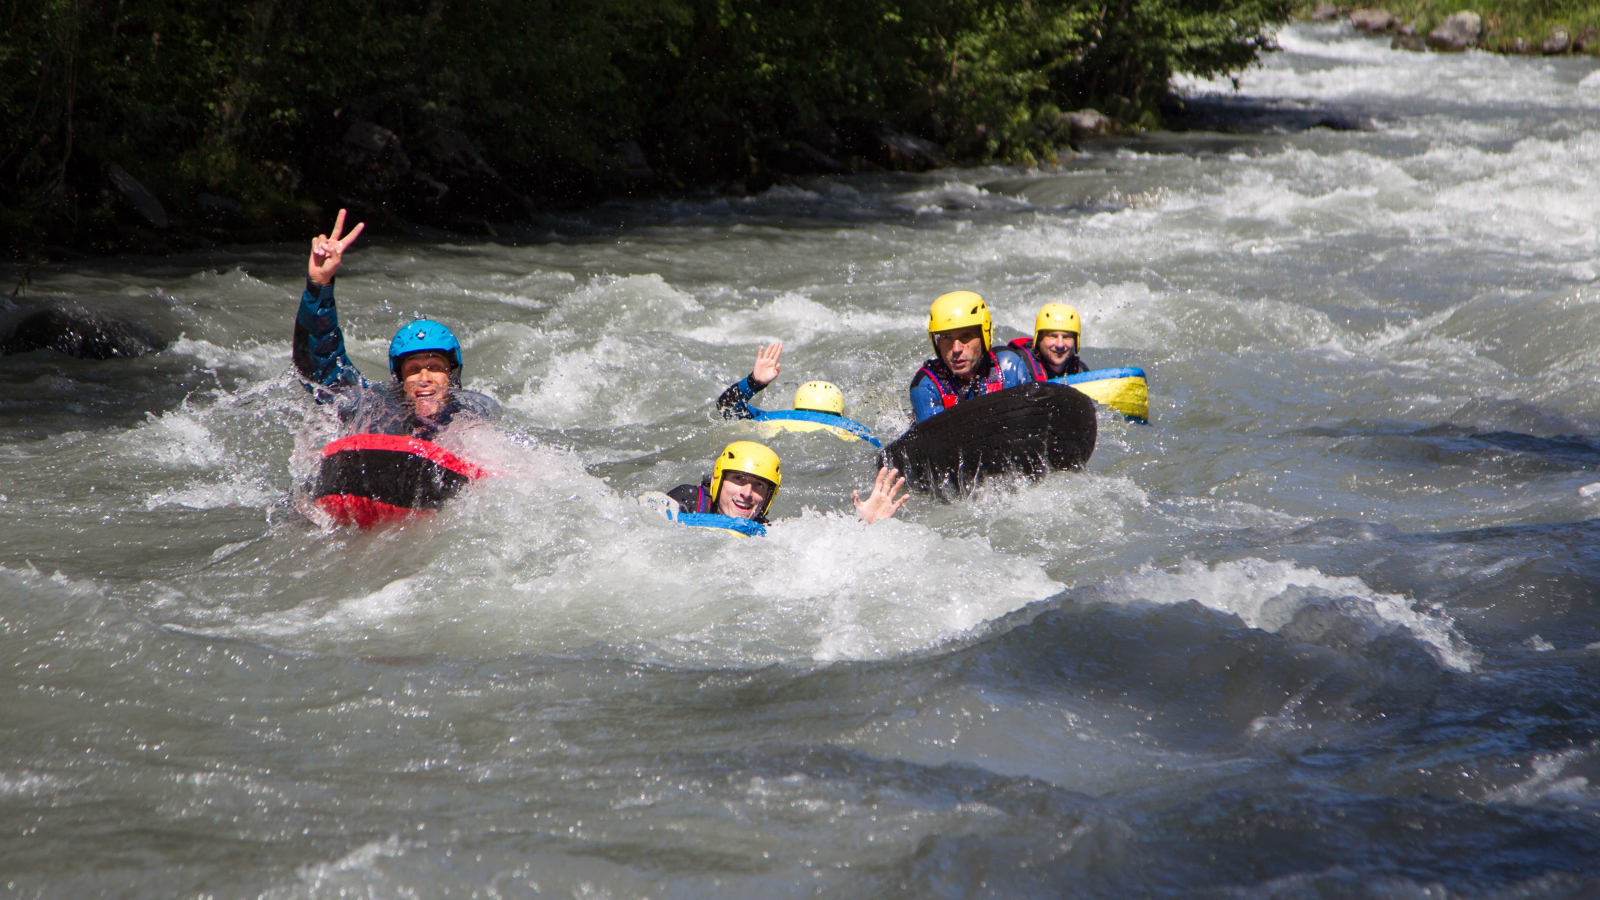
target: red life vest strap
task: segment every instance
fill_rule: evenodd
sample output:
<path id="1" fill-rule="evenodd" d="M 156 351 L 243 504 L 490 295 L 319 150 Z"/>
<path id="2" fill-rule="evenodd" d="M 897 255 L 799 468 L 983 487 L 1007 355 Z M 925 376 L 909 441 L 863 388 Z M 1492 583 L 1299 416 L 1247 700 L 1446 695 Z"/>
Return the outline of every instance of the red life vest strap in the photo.
<path id="1" fill-rule="evenodd" d="M 955 379 L 940 359 L 929 359 L 920 371 L 931 380 L 939 394 L 943 408 L 948 409 L 960 403 L 960 398 L 952 386 Z M 1004 389 L 1004 381 L 997 357 L 991 351 L 989 354 L 990 368 L 985 379 L 984 394 L 993 393 Z"/>
<path id="2" fill-rule="evenodd" d="M 1023 337 L 1011 340 L 1007 346 L 1014 349 L 1016 353 L 1027 364 L 1034 381 L 1048 381 L 1049 377 L 1042 364 L 1034 351 L 1034 339 Z"/>

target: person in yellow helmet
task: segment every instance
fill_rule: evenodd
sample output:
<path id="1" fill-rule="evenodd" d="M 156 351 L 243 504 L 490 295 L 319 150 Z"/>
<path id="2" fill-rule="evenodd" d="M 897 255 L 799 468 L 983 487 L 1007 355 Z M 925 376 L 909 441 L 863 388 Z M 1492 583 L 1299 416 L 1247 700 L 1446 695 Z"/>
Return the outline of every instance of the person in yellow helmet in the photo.
<path id="1" fill-rule="evenodd" d="M 1092 371 L 1078 356 L 1082 335 L 1081 319 L 1077 310 L 1069 304 L 1051 302 L 1040 309 L 1036 318 L 1033 338 L 1018 338 L 1008 343 L 1033 370 L 1035 380 L 1042 381 Z"/>
<path id="2" fill-rule="evenodd" d="M 730 386 L 717 398 L 716 407 L 725 419 L 763 420 L 770 416 L 767 412 L 751 405 L 749 400 L 776 380 L 781 371 L 782 343 L 776 341 L 760 348 L 751 374 Z M 845 408 L 843 392 L 833 382 L 807 381 L 796 390 L 792 409 L 800 412 L 817 414 L 813 419 L 848 433 L 875 446 L 882 446 L 864 425 L 844 417 Z"/>
<path id="3" fill-rule="evenodd" d="M 684 513 L 710 513 L 767 524 L 767 513 L 782 481 L 781 463 L 777 454 L 765 445 L 749 441 L 737 441 L 730 444 L 718 455 L 711 474 L 703 478 L 699 485 L 684 484 L 665 492 Z M 909 492 L 901 494 L 905 489 L 905 481 L 896 469 L 880 468 L 873 489 L 864 501 L 857 490 L 852 495 L 858 515 L 869 524 L 875 521 L 893 517 L 909 497 Z"/>
<path id="4" fill-rule="evenodd" d="M 912 380 L 909 390 L 915 420 L 920 422 L 963 401 L 1035 380 L 1032 369 L 1019 353 L 1006 346 L 998 354 L 992 350 L 992 318 L 983 297 L 971 291 L 957 291 L 940 296 L 931 304 L 927 330 L 937 356 L 926 361 Z"/>

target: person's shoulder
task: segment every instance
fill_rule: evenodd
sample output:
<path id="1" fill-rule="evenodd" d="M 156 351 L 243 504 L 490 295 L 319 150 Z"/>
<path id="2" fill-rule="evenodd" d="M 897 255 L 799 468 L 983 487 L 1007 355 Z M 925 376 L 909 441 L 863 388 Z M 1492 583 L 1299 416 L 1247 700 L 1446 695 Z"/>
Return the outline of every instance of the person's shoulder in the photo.
<path id="1" fill-rule="evenodd" d="M 503 414 L 502 408 L 496 400 L 489 396 L 475 391 L 458 390 L 453 392 L 457 405 L 464 411 L 469 412 L 485 420 L 493 422 L 499 421 Z"/>
<path id="2" fill-rule="evenodd" d="M 684 512 L 698 512 L 701 488 L 697 485 L 683 484 L 665 492 L 669 497 L 678 502 Z"/>
<path id="3" fill-rule="evenodd" d="M 1024 351 L 1009 346 L 996 349 L 995 355 L 1002 372 L 1003 377 L 1008 386 L 1014 386 L 1013 382 L 1019 384 L 1035 380 L 1035 374 L 1033 368 L 1021 355 Z"/>

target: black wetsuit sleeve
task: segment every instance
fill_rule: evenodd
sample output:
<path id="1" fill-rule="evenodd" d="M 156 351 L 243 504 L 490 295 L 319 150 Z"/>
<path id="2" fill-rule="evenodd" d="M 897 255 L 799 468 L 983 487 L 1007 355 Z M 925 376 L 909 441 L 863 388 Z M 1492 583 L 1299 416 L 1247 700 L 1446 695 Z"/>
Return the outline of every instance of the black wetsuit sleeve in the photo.
<path id="1" fill-rule="evenodd" d="M 678 502 L 682 512 L 689 513 L 699 512 L 701 490 L 698 486 L 686 484 L 676 487 L 666 492 L 669 497 Z"/>
<path id="2" fill-rule="evenodd" d="M 728 387 L 717 400 L 716 405 L 723 418 L 730 419 L 736 418 L 753 419 L 762 411 L 749 406 L 748 402 L 755 394 L 764 389 L 767 385 L 756 386 L 753 373 Z"/>

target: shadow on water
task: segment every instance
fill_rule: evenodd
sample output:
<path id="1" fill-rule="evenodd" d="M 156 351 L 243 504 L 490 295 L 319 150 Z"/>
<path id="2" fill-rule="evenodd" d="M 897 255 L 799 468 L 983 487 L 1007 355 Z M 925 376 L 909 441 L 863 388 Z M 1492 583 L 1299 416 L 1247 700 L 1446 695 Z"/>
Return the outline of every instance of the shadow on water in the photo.
<path id="1" fill-rule="evenodd" d="M 1423 427 L 1399 423 L 1352 423 L 1335 427 L 1314 427 L 1287 432 L 1292 436 L 1335 438 L 1328 452 L 1406 465 L 1459 466 L 1504 468 L 1519 474 L 1574 471 L 1600 468 L 1600 442 L 1581 434 L 1559 434 L 1543 436 L 1507 430 L 1481 431 L 1449 423 Z"/>
<path id="2" fill-rule="evenodd" d="M 1164 126 L 1174 132 L 1206 131 L 1233 134 L 1287 134 L 1320 128 L 1332 131 L 1350 131 L 1369 132 L 1377 130 L 1377 124 L 1373 117 L 1358 109 L 1316 105 L 1265 97 L 1203 95 L 1179 100 L 1171 99 L 1161 107 Z"/>
<path id="3" fill-rule="evenodd" d="M 173 410 L 194 392 L 236 387 L 214 372 L 197 369 L 192 359 L 159 355 L 128 359 L 78 360 L 50 350 L 38 350 L 0 358 L 0 442 L 32 441 L 67 432 L 133 427 L 148 417 Z"/>

